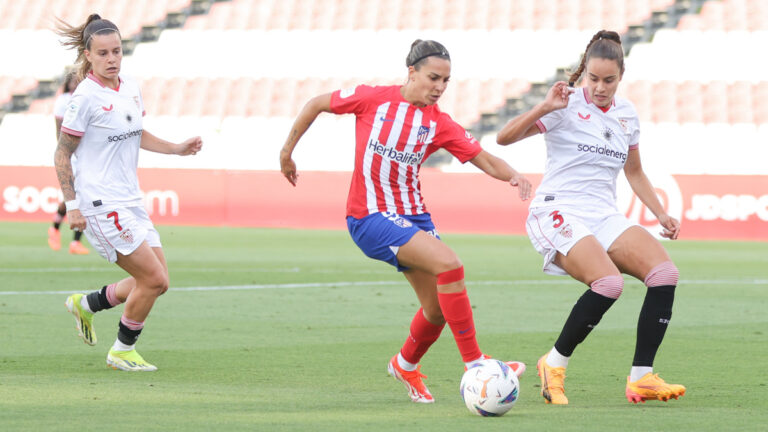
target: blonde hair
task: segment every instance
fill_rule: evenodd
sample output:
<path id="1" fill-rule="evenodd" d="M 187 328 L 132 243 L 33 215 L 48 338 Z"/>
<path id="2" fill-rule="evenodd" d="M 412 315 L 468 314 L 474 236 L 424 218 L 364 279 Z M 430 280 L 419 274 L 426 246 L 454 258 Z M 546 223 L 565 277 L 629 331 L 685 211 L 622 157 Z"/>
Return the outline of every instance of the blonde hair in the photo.
<path id="1" fill-rule="evenodd" d="M 85 55 L 85 51 L 90 49 L 91 39 L 95 35 L 115 32 L 120 38 L 120 33 L 118 27 L 110 21 L 102 18 L 97 14 L 91 14 L 82 25 L 75 27 L 58 18 L 55 32 L 64 39 L 60 43 L 65 47 L 77 49 L 77 58 L 75 64 L 77 67 L 78 78 L 83 79 L 91 71 L 91 64 L 87 59 Z"/>

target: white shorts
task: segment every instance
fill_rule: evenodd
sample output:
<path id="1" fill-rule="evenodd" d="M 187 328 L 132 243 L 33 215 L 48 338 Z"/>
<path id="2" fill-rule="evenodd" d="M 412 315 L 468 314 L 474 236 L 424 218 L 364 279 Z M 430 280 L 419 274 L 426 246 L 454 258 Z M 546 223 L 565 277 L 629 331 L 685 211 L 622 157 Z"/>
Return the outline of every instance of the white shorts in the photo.
<path id="1" fill-rule="evenodd" d="M 543 272 L 554 275 L 568 275 L 565 271 L 554 263 L 557 251 L 565 256 L 578 241 L 587 236 L 594 235 L 606 251 L 617 238 L 626 230 L 634 225 L 622 214 L 612 209 L 586 212 L 572 205 L 553 205 L 533 208 L 530 209 L 526 227 L 530 239 L 534 247 L 544 258 Z"/>
<path id="2" fill-rule="evenodd" d="M 150 247 L 162 247 L 159 234 L 154 227 L 144 207 L 126 207 L 94 215 L 86 216 L 86 228 L 85 233 L 90 243 L 100 255 L 112 263 L 117 262 L 117 252 L 123 255 L 129 255 L 139 247 L 145 240 Z"/>

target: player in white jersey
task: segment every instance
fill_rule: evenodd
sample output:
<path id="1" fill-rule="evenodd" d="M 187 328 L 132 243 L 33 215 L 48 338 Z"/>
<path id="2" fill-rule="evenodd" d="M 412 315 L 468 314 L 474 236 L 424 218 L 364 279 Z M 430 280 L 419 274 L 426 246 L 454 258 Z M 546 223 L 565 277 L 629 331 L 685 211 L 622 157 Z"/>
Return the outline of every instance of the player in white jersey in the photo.
<path id="1" fill-rule="evenodd" d="M 107 356 L 107 364 L 116 369 L 131 371 L 153 371 L 157 368 L 143 359 L 135 349 L 135 344 L 156 299 L 168 289 L 168 271 L 159 236 L 144 208 L 136 173 L 139 149 L 168 154 L 194 155 L 201 149 L 202 141 L 197 136 L 178 144 L 159 139 L 142 128 L 143 104 L 139 88 L 135 81 L 120 75 L 122 55 L 121 38 L 118 28 L 111 22 L 92 13 L 83 25 L 75 28 L 61 21 L 58 32 L 64 39 L 63 43 L 78 50 L 79 73 L 83 79 L 72 96 L 63 119 L 59 141 L 55 154 L 55 166 L 65 201 L 70 225 L 74 230 L 85 231 L 91 244 L 103 257 L 124 269 L 131 276 L 88 294 L 73 294 L 66 299 L 66 306 L 75 317 L 79 334 L 88 345 L 95 345 L 97 340 L 93 327 L 93 314 L 125 302 L 117 338 Z M 76 155 L 76 176 L 71 165 L 71 156 Z"/>
<path id="2" fill-rule="evenodd" d="M 570 78 L 571 83 L 557 82 L 549 91 L 544 101 L 529 111 L 511 120 L 498 134 L 497 143 L 507 145 L 539 133 L 544 133 L 547 150 L 547 160 L 545 174 L 530 207 L 527 229 L 533 245 L 544 257 L 544 272 L 551 274 L 567 274 L 589 286 L 573 308 L 553 348 L 539 359 L 537 366 L 542 383 L 542 394 L 547 403 L 568 404 L 564 389 L 565 368 L 576 346 L 583 341 L 623 291 L 623 272 L 639 279 L 648 287 L 638 321 L 636 350 L 624 393 L 630 402 L 676 399 L 685 393 L 685 386 L 666 383 L 653 372 L 653 362 L 671 317 L 674 293 L 678 280 L 678 270 L 661 244 L 643 228 L 630 222 L 616 207 L 616 178 L 622 168 L 635 194 L 655 215 L 664 229 L 662 236 L 676 240 L 680 229 L 679 222 L 667 214 L 642 168 L 639 152 L 639 122 L 632 103 L 614 95 L 624 71 L 623 51 L 618 33 L 603 30 L 594 35 L 587 48 L 578 69 Z M 571 89 L 586 70 L 583 88 Z"/>
<path id="3" fill-rule="evenodd" d="M 70 71 L 65 76 L 62 87 L 61 92 L 54 102 L 54 112 L 56 137 L 59 138 L 62 121 L 70 99 L 79 81 L 77 75 L 74 71 Z M 62 222 L 66 215 L 66 207 L 63 200 L 59 205 L 55 214 L 52 226 L 48 229 L 48 244 L 51 249 L 57 251 L 61 248 L 60 233 L 59 229 Z M 73 240 L 69 246 L 69 253 L 76 255 L 85 255 L 90 253 L 89 249 L 80 242 L 82 231 L 74 231 Z"/>
<path id="4" fill-rule="evenodd" d="M 314 97 L 301 111 L 281 152 L 280 158 L 282 173 L 295 187 L 298 175 L 291 155 L 299 139 L 322 111 L 340 114 L 351 113 L 356 116 L 356 158 L 347 205 L 347 223 L 352 238 L 367 256 L 390 263 L 403 273 L 415 291 L 421 305 L 411 322 L 410 333 L 401 350 L 389 360 L 388 373 L 404 384 L 413 403 L 433 403 L 434 399 L 423 382 L 418 362 L 440 335 L 446 323 L 450 327 L 462 358 L 467 366 L 485 357 L 477 343 L 472 311 L 465 287 L 463 266 L 457 255 L 441 241 L 422 200 L 418 175 L 420 164 L 437 149 L 444 148 L 463 162 L 471 162 L 490 176 L 519 187 L 519 198 L 526 200 L 530 193 L 530 182 L 504 161 L 484 151 L 476 140 L 437 106 L 437 101 L 445 90 L 450 76 L 451 64 L 447 49 L 437 42 L 416 40 L 406 59 L 408 79 L 405 85 L 377 87 L 361 86 Z M 526 369 L 521 362 L 506 362 L 518 376 Z"/>

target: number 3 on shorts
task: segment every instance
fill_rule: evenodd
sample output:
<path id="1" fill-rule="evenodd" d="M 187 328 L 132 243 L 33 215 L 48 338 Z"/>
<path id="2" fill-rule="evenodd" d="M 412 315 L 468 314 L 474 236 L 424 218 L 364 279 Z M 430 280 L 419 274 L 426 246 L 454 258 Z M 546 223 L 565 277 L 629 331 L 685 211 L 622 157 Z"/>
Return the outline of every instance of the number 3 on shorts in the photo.
<path id="1" fill-rule="evenodd" d="M 563 216 L 559 214 L 559 210 L 558 212 L 557 210 L 550 213 L 549 216 L 552 216 L 554 223 L 553 227 L 556 228 L 560 227 L 564 222 L 564 220 Z"/>
<path id="2" fill-rule="evenodd" d="M 122 228 L 119 222 L 118 212 L 114 211 L 112 212 L 107 214 L 107 218 L 114 218 L 114 224 L 118 231 L 122 231 Z"/>

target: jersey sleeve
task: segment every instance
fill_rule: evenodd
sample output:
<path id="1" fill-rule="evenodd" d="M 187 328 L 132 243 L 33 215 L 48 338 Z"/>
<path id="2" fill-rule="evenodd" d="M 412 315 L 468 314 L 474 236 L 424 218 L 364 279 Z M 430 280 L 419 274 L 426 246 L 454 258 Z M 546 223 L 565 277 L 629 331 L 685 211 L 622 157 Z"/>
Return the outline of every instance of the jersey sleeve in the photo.
<path id="1" fill-rule="evenodd" d="M 444 113 L 438 124 L 438 129 L 435 136 L 434 141 L 439 148 L 443 148 L 456 158 L 462 163 L 464 163 L 476 157 L 482 150 L 480 143 L 467 131 L 461 126 L 450 118 L 451 117 Z"/>
<path id="2" fill-rule="evenodd" d="M 352 113 L 356 114 L 364 111 L 366 104 L 367 96 L 369 96 L 373 90 L 372 87 L 365 85 L 359 85 L 356 87 L 334 91 L 331 95 L 331 100 L 330 107 L 332 112 L 336 114 L 343 114 Z"/>
<path id="3" fill-rule="evenodd" d="M 75 93 L 70 99 L 67 105 L 63 118 L 61 132 L 80 137 L 84 135 L 85 131 L 90 119 L 90 115 L 89 102 L 88 98 L 81 94 Z"/>
<path id="4" fill-rule="evenodd" d="M 564 116 L 565 112 L 567 108 L 563 108 L 551 112 L 543 116 L 535 122 L 541 133 L 545 133 L 556 128 L 561 122 Z"/>

